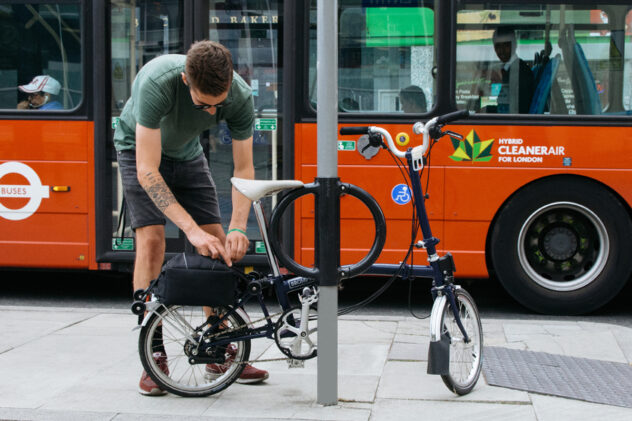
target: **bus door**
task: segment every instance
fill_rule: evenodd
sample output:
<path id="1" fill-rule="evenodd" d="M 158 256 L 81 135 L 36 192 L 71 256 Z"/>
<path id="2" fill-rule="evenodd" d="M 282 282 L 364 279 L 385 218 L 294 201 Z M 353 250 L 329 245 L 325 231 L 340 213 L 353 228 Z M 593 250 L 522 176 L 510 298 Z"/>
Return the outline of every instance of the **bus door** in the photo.
<path id="1" fill-rule="evenodd" d="M 170 0 L 158 2 L 145 0 L 117 0 L 109 2 L 109 11 L 110 37 L 109 43 L 110 57 L 108 64 L 110 77 L 108 82 L 110 95 L 107 143 L 108 147 L 105 155 L 107 178 L 103 189 L 109 198 L 107 205 L 109 210 L 99 221 L 100 235 L 104 237 L 100 243 L 104 247 L 99 257 L 106 262 L 118 262 L 127 265 L 133 261 L 135 248 L 134 235 L 129 225 L 125 209 L 123 192 L 113 142 L 113 134 L 124 106 L 131 94 L 132 84 L 139 70 L 150 60 L 164 54 L 186 54 L 185 42 L 190 42 L 192 30 L 191 19 L 185 19 L 185 2 L 181 0 Z M 166 235 L 167 251 L 182 251 L 184 247 L 184 237 L 175 225 L 168 221 L 166 227 Z"/>
<path id="2" fill-rule="evenodd" d="M 0 267 L 33 267 L 88 268 L 94 260 L 94 248 L 89 244 L 93 228 L 92 191 L 93 168 L 93 134 L 91 118 L 91 81 L 85 75 L 91 74 L 89 35 L 86 29 L 91 27 L 91 1 L 17 1 L 7 0 L 0 4 L 0 109 Z"/>
<path id="3" fill-rule="evenodd" d="M 139 69 L 148 61 L 162 54 L 185 54 L 193 40 L 209 39 L 220 42 L 231 50 L 235 69 L 252 88 L 256 113 L 254 132 L 254 152 L 256 179 L 275 179 L 279 162 L 277 155 L 279 140 L 277 105 L 278 40 L 279 1 L 261 3 L 257 1 L 229 2 L 187 2 L 180 0 L 156 1 L 111 1 L 110 10 L 111 40 L 110 47 L 111 100 L 110 153 L 107 157 L 111 198 L 109 215 L 104 216 L 105 249 L 100 259 L 107 261 L 128 263 L 133 260 L 134 242 L 133 233 L 124 220 L 122 211 L 123 197 L 113 145 L 111 139 L 124 105 L 131 94 L 131 85 Z M 226 124 L 222 123 L 217 127 L 202 134 L 201 139 L 218 192 L 223 226 L 228 227 L 232 210 L 230 178 L 232 174 L 232 138 Z M 251 247 L 244 264 L 257 264 L 265 262 L 265 253 L 255 219 L 252 214 L 248 224 L 248 236 L 251 240 Z M 166 226 L 167 253 L 183 251 L 186 247 L 184 234 L 169 220 Z"/>
<path id="4" fill-rule="evenodd" d="M 210 3 L 208 13 L 208 27 L 207 38 L 222 43 L 232 52 L 235 70 L 252 88 L 255 110 L 255 122 L 253 144 L 253 151 L 256 179 L 276 179 L 279 173 L 281 148 L 281 126 L 279 118 L 279 96 L 278 91 L 280 66 L 279 61 L 279 16 L 283 2 L 276 0 L 264 2 L 248 0 L 240 2 Z M 222 123 L 217 129 L 210 132 L 208 138 L 208 151 L 209 163 L 218 191 L 223 226 L 227 230 L 232 209 L 230 178 L 233 172 L 232 159 L 232 140 L 228 128 Z M 265 264 L 265 250 L 253 212 L 249 216 L 247 231 L 251 244 L 245 264 Z M 275 198 L 264 198 L 263 203 L 268 215 L 275 202 Z"/>

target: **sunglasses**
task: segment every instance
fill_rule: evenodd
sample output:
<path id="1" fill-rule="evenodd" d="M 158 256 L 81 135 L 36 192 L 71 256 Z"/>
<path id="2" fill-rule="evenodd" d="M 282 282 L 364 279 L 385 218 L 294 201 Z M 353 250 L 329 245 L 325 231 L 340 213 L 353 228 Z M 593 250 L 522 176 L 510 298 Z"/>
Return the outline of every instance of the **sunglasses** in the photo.
<path id="1" fill-rule="evenodd" d="M 212 104 L 193 104 L 193 107 L 198 110 L 206 110 L 212 107 L 214 107 L 217 109 L 219 109 L 225 106 L 230 105 L 230 101 L 223 101 L 223 102 L 216 104 L 210 105 Z"/>
<path id="2" fill-rule="evenodd" d="M 217 104 L 193 104 L 193 108 L 197 109 L 198 110 L 206 110 L 212 107 L 219 109 L 225 106 L 230 105 L 231 101 L 230 97 L 227 97 L 225 100 Z M 191 90 L 191 86 L 187 85 L 189 89 L 190 90 Z"/>

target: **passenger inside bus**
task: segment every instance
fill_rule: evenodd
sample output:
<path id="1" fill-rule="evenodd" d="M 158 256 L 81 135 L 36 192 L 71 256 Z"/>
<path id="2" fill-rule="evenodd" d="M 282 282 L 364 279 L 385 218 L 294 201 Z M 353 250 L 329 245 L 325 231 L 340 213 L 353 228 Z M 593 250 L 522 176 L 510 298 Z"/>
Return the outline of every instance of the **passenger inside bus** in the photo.
<path id="1" fill-rule="evenodd" d="M 61 84 L 55 79 L 46 75 L 38 75 L 28 84 L 18 86 L 18 89 L 28 95 L 27 99 L 20 101 L 17 105 L 17 109 L 24 110 L 64 110 L 63 105 L 56 99 L 61 89 Z"/>
<path id="2" fill-rule="evenodd" d="M 484 111 L 492 113 L 500 113 L 523 114 L 529 113 L 529 110 L 535 88 L 533 74 L 530 66 L 516 55 L 517 42 L 515 33 L 513 29 L 505 27 L 499 27 L 494 31 L 492 40 L 496 54 L 502 63 L 499 69 L 492 73 L 492 91 L 494 91 L 494 84 L 500 86 L 497 99 L 497 106 L 489 106 Z"/>
<path id="3" fill-rule="evenodd" d="M 427 110 L 427 103 L 425 95 L 422 89 L 418 86 L 414 85 L 411 85 L 404 88 L 400 91 L 399 98 L 401 108 L 404 113 L 425 113 Z"/>

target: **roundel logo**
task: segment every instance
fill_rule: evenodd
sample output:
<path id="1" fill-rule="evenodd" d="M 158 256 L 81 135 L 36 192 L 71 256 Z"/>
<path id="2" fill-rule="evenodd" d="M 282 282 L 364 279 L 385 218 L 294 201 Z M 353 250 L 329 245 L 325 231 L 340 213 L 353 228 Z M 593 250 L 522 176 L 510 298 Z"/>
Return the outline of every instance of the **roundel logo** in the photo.
<path id="1" fill-rule="evenodd" d="M 30 183 L 26 185 L 18 185 L 0 184 L 0 217 L 14 221 L 26 219 L 36 212 L 40 205 L 43 198 L 49 198 L 49 186 L 43 186 L 39 177 L 35 171 L 27 165 L 19 162 L 11 162 L 0 164 L 0 180 L 6 175 L 15 173 L 21 175 Z M 28 199 L 27 203 L 22 207 L 18 209 L 11 209 L 6 207 L 2 202 L 2 198 L 15 198 Z"/>
<path id="2" fill-rule="evenodd" d="M 399 205 L 403 205 L 408 203 L 411 199 L 411 193 L 409 187 L 405 184 L 398 184 L 392 189 L 391 194 L 392 200 Z"/>

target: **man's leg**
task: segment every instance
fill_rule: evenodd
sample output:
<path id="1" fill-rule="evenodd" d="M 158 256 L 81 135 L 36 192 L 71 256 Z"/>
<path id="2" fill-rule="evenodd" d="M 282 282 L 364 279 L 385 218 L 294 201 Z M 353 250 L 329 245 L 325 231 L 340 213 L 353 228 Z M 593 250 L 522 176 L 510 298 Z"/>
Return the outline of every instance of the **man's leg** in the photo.
<path id="1" fill-rule="evenodd" d="M 165 241 L 164 226 L 160 225 L 151 225 L 136 229 L 136 255 L 133 278 L 134 290 L 147 288 L 152 280 L 156 278 L 159 274 L 163 263 L 165 250 Z M 167 357 L 162 340 L 162 326 L 159 326 L 160 332 L 156 332 L 152 346 L 154 351 L 152 356 L 158 362 L 160 367 L 168 368 Z M 144 395 L 156 396 L 163 395 L 167 392 L 160 389 L 158 385 L 143 371 L 139 384 L 139 392 Z"/>
<path id="2" fill-rule="evenodd" d="M 147 288 L 152 280 L 156 278 L 159 274 L 164 261 L 165 247 L 165 235 L 164 226 L 160 225 L 152 225 L 138 228 L 135 231 L 136 237 L 136 255 L 133 278 L 133 282 L 134 290 Z"/>

